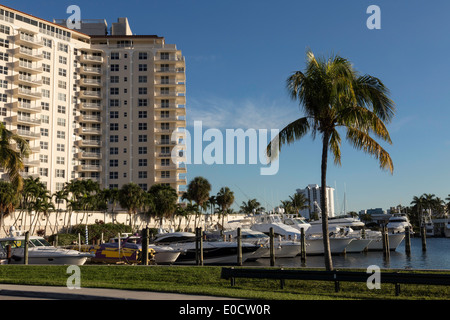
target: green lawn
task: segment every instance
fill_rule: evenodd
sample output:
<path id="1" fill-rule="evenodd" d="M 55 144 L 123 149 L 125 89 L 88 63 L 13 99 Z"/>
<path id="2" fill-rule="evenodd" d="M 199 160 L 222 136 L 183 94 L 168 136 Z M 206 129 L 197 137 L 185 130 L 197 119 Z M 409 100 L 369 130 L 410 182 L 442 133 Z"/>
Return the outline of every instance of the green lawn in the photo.
<path id="1" fill-rule="evenodd" d="M 450 288 L 444 286 L 403 285 L 399 298 L 395 296 L 394 284 L 381 284 L 381 290 L 369 290 L 365 283 L 341 283 L 341 291 L 335 294 L 333 282 L 287 280 L 284 289 L 280 289 L 279 281 L 274 280 L 248 279 L 236 279 L 236 285 L 232 288 L 229 281 L 220 279 L 221 267 L 172 266 L 88 265 L 80 266 L 81 272 L 81 287 L 89 287 L 168 292 L 208 295 L 253 299 L 284 300 L 322 300 L 377 299 L 411 299 L 450 300 Z M 1 265 L 0 270 L 0 283 L 55 286 L 65 286 L 68 278 L 71 274 L 67 272 L 67 266 L 47 266 Z"/>

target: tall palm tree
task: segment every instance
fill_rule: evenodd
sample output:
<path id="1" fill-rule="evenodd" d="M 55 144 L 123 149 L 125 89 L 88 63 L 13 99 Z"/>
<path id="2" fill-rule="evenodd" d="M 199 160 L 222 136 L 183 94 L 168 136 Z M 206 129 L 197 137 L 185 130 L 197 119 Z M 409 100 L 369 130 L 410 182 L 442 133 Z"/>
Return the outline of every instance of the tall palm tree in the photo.
<path id="1" fill-rule="evenodd" d="M 292 196 L 289 196 L 292 206 L 295 210 L 295 214 L 299 214 L 299 211 L 309 208 L 309 201 L 303 193 L 296 193 Z"/>
<path id="2" fill-rule="evenodd" d="M 17 190 L 21 191 L 23 182 L 21 177 L 20 172 L 24 167 L 23 161 L 30 153 L 30 148 L 28 143 L 25 139 L 9 130 L 6 129 L 3 123 L 0 123 L 0 168 L 3 168 L 8 175 L 10 180 Z"/>
<path id="3" fill-rule="evenodd" d="M 260 202 L 257 201 L 257 199 L 248 199 L 247 202 L 243 201 L 241 206 L 240 207 L 241 211 L 245 213 L 250 214 L 254 212 L 252 211 L 264 210 L 263 206 L 262 208 Z"/>
<path id="4" fill-rule="evenodd" d="M 199 176 L 191 180 L 187 188 L 186 195 L 184 195 L 184 198 L 194 201 L 197 205 L 199 210 L 197 214 L 200 214 L 200 209 L 202 209 L 209 198 L 209 193 L 211 190 L 211 185 L 207 179 L 203 177 Z M 195 223 L 195 227 L 197 227 L 197 215 L 196 213 Z"/>
<path id="5" fill-rule="evenodd" d="M 219 205 L 222 218 L 222 230 L 223 232 L 224 224 L 224 218 L 227 213 L 227 211 L 235 201 L 234 192 L 232 191 L 227 187 L 222 187 L 217 194 L 216 199 L 218 205 Z"/>
<path id="6" fill-rule="evenodd" d="M 119 191 L 119 203 L 122 208 L 127 209 L 128 214 L 130 219 L 130 226 L 133 227 L 133 222 L 132 224 L 133 217 L 137 212 L 143 205 L 145 197 L 144 192 L 141 187 L 134 183 L 128 183 L 123 185 Z"/>
<path id="7" fill-rule="evenodd" d="M 152 216 L 160 219 L 160 226 L 162 226 L 162 222 L 164 218 L 173 218 L 176 210 L 177 206 L 178 195 L 176 190 L 169 185 L 155 184 L 148 191 L 152 198 L 153 202 L 153 206 L 150 212 Z"/>
<path id="8" fill-rule="evenodd" d="M 394 115 L 395 109 L 393 101 L 388 97 L 389 91 L 379 79 L 370 75 L 359 75 L 348 60 L 336 55 L 328 58 L 316 58 L 312 52 L 308 50 L 307 57 L 306 71 L 295 71 L 287 80 L 287 88 L 292 99 L 299 101 L 304 116 L 287 125 L 268 145 L 267 150 L 269 158 L 274 159 L 283 145 L 288 144 L 300 139 L 310 132 L 313 138 L 320 134 L 322 145 L 321 184 L 321 195 L 322 227 L 325 257 L 325 266 L 327 270 L 333 270 L 328 233 L 328 211 L 326 197 L 326 180 L 328 157 L 328 152 L 332 151 L 335 165 L 341 165 L 341 137 L 338 129 L 342 128 L 346 133 L 346 140 L 357 149 L 362 150 L 378 159 L 381 168 L 393 172 L 393 162 L 388 152 L 381 147 L 371 136 L 372 134 L 388 143 L 392 143 L 385 123 L 390 122 Z"/>
<path id="9" fill-rule="evenodd" d="M 6 217 L 14 211 L 15 207 L 17 207 L 19 203 L 19 194 L 14 186 L 11 182 L 0 180 L 0 228 L 4 228 L 3 223 L 5 217 Z M 5 233 L 7 233 L 6 231 L 5 229 Z"/>

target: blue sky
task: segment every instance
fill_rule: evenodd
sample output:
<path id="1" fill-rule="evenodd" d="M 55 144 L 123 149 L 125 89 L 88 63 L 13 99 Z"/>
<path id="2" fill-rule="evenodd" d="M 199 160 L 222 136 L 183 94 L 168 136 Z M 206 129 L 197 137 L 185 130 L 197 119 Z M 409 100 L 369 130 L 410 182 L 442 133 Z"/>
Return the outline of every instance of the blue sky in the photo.
<path id="1" fill-rule="evenodd" d="M 337 210 L 341 211 L 345 190 L 348 211 L 380 207 L 385 209 L 399 204 L 409 205 L 413 196 L 428 192 L 444 199 L 450 192 L 450 62 L 449 18 L 450 4 L 447 0 L 435 0 L 431 3 L 417 0 L 375 1 L 356 0 L 336 1 L 329 0 L 305 1 L 228 0 L 138 1 L 2 1 L 3 4 L 48 20 L 55 18 L 67 18 L 66 8 L 74 3 L 80 7 L 82 19 L 105 18 L 110 26 L 119 17 L 128 16 L 133 33 L 163 35 L 168 43 L 175 43 L 186 58 L 188 130 L 195 120 L 202 120 L 204 128 L 213 127 L 221 130 L 237 128 L 281 128 L 301 115 L 297 102 L 290 100 L 285 89 L 285 80 L 294 70 L 303 70 L 305 63 L 305 53 L 308 47 L 317 55 L 338 54 L 352 61 L 357 70 L 380 78 L 390 90 L 397 107 L 396 117 L 388 127 L 393 141 L 393 146 L 383 144 L 393 159 L 395 168 L 393 175 L 379 169 L 378 161 L 342 142 L 342 166 L 338 167 L 329 161 L 328 184 L 337 188 Z M 223 186 L 229 186 L 235 193 L 237 205 L 249 198 L 257 198 L 264 206 L 271 208 L 294 193 L 296 189 L 314 183 L 320 184 L 321 142 L 307 137 L 281 150 L 279 173 L 272 176 L 259 175 L 260 165 L 188 165 L 188 180 L 201 175 L 211 182 L 214 194 Z M 367 7 L 374 4 L 381 8 L 381 30 L 370 30 L 366 27 Z"/>

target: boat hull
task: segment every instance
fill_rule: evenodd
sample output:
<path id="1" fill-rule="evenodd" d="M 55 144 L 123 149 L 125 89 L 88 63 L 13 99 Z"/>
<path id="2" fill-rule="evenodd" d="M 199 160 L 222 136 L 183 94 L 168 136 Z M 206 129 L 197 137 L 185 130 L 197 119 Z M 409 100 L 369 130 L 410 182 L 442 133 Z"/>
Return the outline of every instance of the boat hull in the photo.
<path id="1" fill-rule="evenodd" d="M 400 244 L 403 240 L 405 236 L 404 234 L 399 233 L 397 234 L 389 234 L 389 247 L 391 251 L 395 251 L 396 249 Z M 368 249 L 370 251 L 382 251 L 383 249 L 383 242 L 380 236 L 376 238 L 371 240 L 374 240 L 369 244 Z"/>
<path id="2" fill-rule="evenodd" d="M 312 238 L 306 240 L 306 255 L 319 255 L 324 254 L 323 238 Z M 351 238 L 330 238 L 330 248 L 331 254 L 335 255 L 344 253 L 347 246 L 354 240 Z"/>
<path id="3" fill-rule="evenodd" d="M 347 246 L 346 250 L 345 248 L 346 253 L 359 253 L 367 249 L 370 244 L 373 241 L 370 239 L 355 239 Z"/>

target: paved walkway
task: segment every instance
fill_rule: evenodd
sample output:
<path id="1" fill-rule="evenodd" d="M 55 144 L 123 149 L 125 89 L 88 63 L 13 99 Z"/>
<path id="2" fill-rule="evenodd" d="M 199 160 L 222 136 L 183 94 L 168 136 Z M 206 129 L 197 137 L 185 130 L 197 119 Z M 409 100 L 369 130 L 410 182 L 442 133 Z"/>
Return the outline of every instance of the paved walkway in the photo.
<path id="1" fill-rule="evenodd" d="M 193 295 L 169 293 L 123 290 L 92 288 L 70 289 L 66 287 L 44 286 L 30 286 L 20 285 L 0 284 L 0 300 L 2 300 L 2 296 L 29 298 L 56 299 L 57 300 L 140 300 L 220 300 L 236 300 L 231 298 L 197 295 Z"/>

